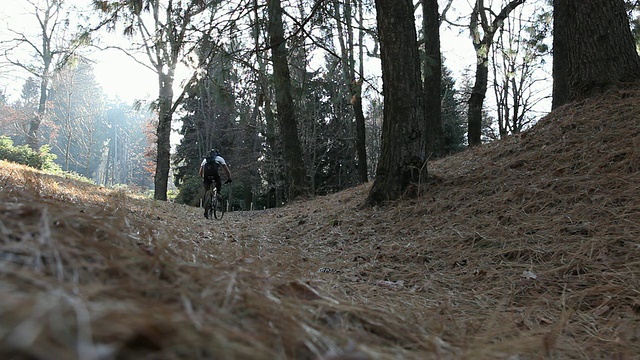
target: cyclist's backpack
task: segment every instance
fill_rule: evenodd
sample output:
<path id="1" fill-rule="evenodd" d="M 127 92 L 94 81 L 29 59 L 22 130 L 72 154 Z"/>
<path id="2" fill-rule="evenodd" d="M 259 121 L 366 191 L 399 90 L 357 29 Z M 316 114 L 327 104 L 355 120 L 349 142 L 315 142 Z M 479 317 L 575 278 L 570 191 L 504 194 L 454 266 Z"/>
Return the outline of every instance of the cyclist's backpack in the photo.
<path id="1" fill-rule="evenodd" d="M 219 165 L 215 160 L 215 158 L 211 157 L 207 157 L 204 169 L 204 176 L 207 177 L 213 176 L 218 173 L 218 169 Z"/>

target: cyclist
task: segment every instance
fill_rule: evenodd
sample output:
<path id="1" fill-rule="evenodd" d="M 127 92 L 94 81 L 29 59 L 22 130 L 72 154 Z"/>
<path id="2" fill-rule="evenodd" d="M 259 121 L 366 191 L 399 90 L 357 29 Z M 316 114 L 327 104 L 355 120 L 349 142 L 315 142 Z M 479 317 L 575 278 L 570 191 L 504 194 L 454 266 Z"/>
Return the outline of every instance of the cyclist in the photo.
<path id="1" fill-rule="evenodd" d="M 205 195 L 210 189 L 214 180 L 218 193 L 218 198 L 221 198 L 221 193 L 222 185 L 219 172 L 219 168 L 222 167 L 227 177 L 225 184 L 232 182 L 230 170 L 224 158 L 222 157 L 217 149 L 212 149 L 207 157 L 202 162 L 199 171 L 200 176 L 203 178 L 203 184 Z M 209 215 L 208 212 L 208 208 L 205 207 L 204 217 L 208 219 Z"/>

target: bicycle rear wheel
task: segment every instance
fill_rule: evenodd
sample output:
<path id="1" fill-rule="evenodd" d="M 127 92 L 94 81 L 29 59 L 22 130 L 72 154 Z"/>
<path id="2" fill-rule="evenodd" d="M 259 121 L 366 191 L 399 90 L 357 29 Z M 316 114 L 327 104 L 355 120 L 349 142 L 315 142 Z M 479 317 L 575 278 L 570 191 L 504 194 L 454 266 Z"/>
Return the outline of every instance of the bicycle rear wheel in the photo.
<path id="1" fill-rule="evenodd" d="M 223 199 L 219 199 L 215 194 L 212 201 L 212 206 L 213 214 L 215 219 L 221 219 L 223 216 L 225 212 L 225 206 L 226 208 L 225 202 Z"/>

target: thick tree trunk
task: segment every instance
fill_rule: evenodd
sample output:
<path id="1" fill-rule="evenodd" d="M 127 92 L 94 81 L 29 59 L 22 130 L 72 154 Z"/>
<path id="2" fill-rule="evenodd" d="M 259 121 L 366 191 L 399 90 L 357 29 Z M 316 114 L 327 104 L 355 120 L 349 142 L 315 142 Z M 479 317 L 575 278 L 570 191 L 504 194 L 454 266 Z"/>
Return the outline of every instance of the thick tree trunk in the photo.
<path id="1" fill-rule="evenodd" d="M 284 30 L 282 20 L 282 10 L 280 0 L 267 0 L 269 15 L 269 33 L 274 75 L 274 82 L 277 111 L 277 116 L 283 143 L 283 154 L 285 165 L 285 171 L 288 183 L 289 193 L 289 198 L 293 199 L 308 194 L 308 184 L 302 154 L 302 149 L 299 140 L 291 87 L 291 80 L 287 60 L 287 51 L 284 36 Z"/>
<path id="2" fill-rule="evenodd" d="M 155 176 L 154 180 L 155 184 L 154 195 L 154 199 L 158 200 L 167 201 L 167 196 L 170 163 L 170 141 L 172 118 L 172 113 L 171 109 L 173 101 L 173 92 L 172 88 L 173 80 L 171 76 L 159 73 L 160 82 L 159 97 L 159 108 L 157 133 L 157 156 Z"/>
<path id="3" fill-rule="evenodd" d="M 557 107 L 569 101 L 588 96 L 609 86 L 640 79 L 640 61 L 636 50 L 625 9 L 623 0 L 554 0 L 554 28 L 555 32 L 554 51 L 554 79 L 558 84 L 554 83 L 553 106 Z M 569 79 L 564 79 L 565 74 Z"/>
<path id="4" fill-rule="evenodd" d="M 412 0 L 376 0 L 378 32 L 381 48 L 384 107 L 381 154 L 374 183 L 370 191 L 367 201 L 368 205 L 375 205 L 385 201 L 397 199 L 404 194 L 412 183 L 417 184 L 426 180 L 427 171 L 426 164 L 426 127 L 422 105 L 422 89 L 420 67 Z"/>
<path id="5" fill-rule="evenodd" d="M 425 116 L 427 124 L 427 151 L 437 157 L 444 155 L 444 134 L 441 109 L 441 78 L 442 78 L 440 41 L 438 4 L 437 0 L 423 0 L 423 22 L 426 58 L 424 64 L 424 90 L 425 98 L 424 102 Z"/>
<path id="6" fill-rule="evenodd" d="M 569 71 L 568 50 L 567 41 L 569 37 L 567 29 L 571 14 L 561 11 L 560 12 L 554 11 L 553 28 L 553 54 L 552 73 L 553 77 L 552 94 L 552 110 L 564 104 L 568 101 L 569 91 Z M 555 0 L 555 7 L 562 6 L 562 0 Z"/>

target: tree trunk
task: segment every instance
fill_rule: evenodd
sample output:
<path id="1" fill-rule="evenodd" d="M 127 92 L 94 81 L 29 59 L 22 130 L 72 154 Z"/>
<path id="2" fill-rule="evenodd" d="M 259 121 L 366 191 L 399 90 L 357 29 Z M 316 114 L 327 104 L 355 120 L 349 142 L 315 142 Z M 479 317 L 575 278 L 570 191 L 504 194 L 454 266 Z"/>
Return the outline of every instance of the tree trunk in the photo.
<path id="1" fill-rule="evenodd" d="M 366 137 L 365 118 L 362 106 L 362 100 L 361 93 L 362 85 L 360 80 L 357 85 L 357 91 L 353 94 L 354 98 L 353 108 L 355 113 L 356 133 L 356 141 L 358 165 L 358 175 L 360 183 L 364 183 L 368 182 L 368 169 L 366 149 Z"/>
<path id="2" fill-rule="evenodd" d="M 482 111 L 487 89 L 488 75 L 488 58 L 484 57 L 479 60 L 476 66 L 476 72 L 475 81 L 468 104 L 468 140 L 469 146 L 476 146 L 481 144 L 482 122 Z"/>
<path id="3" fill-rule="evenodd" d="M 403 195 L 412 183 L 416 184 L 426 180 L 426 126 L 422 109 L 422 89 L 419 57 L 412 0 L 376 0 L 378 35 L 380 40 L 383 84 L 384 107 L 381 154 L 377 169 L 376 177 L 367 199 L 368 205 L 376 205 L 388 200 L 394 200 Z"/>
<path id="4" fill-rule="evenodd" d="M 32 119 L 30 123 L 27 135 L 27 145 L 33 150 L 37 152 L 39 147 L 38 130 L 46 112 L 47 90 L 49 83 L 49 74 L 47 69 L 45 70 L 41 78 L 39 102 L 37 112 Z M 51 62 L 51 57 L 45 57 L 45 68 L 48 69 Z"/>
<path id="5" fill-rule="evenodd" d="M 340 1 L 334 0 L 334 13 L 338 35 L 339 45 L 340 45 L 343 75 L 350 94 L 352 107 L 354 111 L 356 134 L 356 154 L 358 162 L 358 178 L 360 182 L 364 183 L 368 182 L 368 169 L 366 151 L 366 133 L 364 112 L 362 106 L 362 81 L 364 70 L 363 59 L 364 57 L 363 52 L 364 30 L 360 28 L 358 38 L 360 69 L 360 80 L 356 80 L 355 73 L 355 61 L 354 56 L 355 52 L 354 37 L 354 30 L 351 21 L 353 16 L 352 11 L 352 2 L 348 0 L 344 3 L 345 10 L 343 15 L 340 10 Z M 359 20 L 362 24 L 363 18 L 363 14 L 362 3 L 358 3 L 358 14 Z M 348 40 L 346 44 L 343 36 L 345 33 L 342 26 L 342 22 L 346 23 L 346 34 Z"/>
<path id="6" fill-rule="evenodd" d="M 438 4 L 437 0 L 423 0 L 423 32 L 425 44 L 424 79 L 424 92 L 425 98 L 424 103 L 425 115 L 427 130 L 427 152 L 438 157 L 444 155 L 444 134 L 441 110 L 441 78 L 442 78 L 440 41 Z"/>
<path id="7" fill-rule="evenodd" d="M 269 24 L 268 28 L 270 39 L 274 76 L 274 82 L 277 111 L 277 116 L 283 143 L 283 154 L 285 165 L 285 172 L 288 183 L 289 200 L 308 194 L 308 182 L 306 176 L 298 132 L 292 95 L 290 74 L 287 61 L 287 50 L 284 37 L 284 30 L 282 20 L 282 10 L 280 0 L 268 0 Z"/>
<path id="8" fill-rule="evenodd" d="M 569 93 L 569 78 L 568 45 L 566 41 L 569 39 L 567 29 L 571 14 L 565 11 L 558 11 L 554 9 L 553 20 L 553 54 L 552 73 L 553 77 L 552 94 L 552 109 L 554 109 L 568 102 Z M 553 5 L 557 8 L 562 6 L 562 0 L 555 0 Z"/>
<path id="9" fill-rule="evenodd" d="M 364 29 L 360 26 L 358 31 L 359 63 L 360 76 L 359 85 L 356 94 L 356 103 L 354 104 L 356 124 L 356 141 L 358 161 L 358 169 L 360 181 L 364 183 L 368 182 L 369 177 L 368 174 L 368 161 L 366 149 L 366 119 L 364 115 L 362 104 L 362 83 L 364 76 L 364 37 L 365 33 Z M 361 0 L 358 4 L 358 15 L 360 24 L 364 24 L 363 4 Z"/>
<path id="10" fill-rule="evenodd" d="M 30 122 L 26 140 L 29 147 L 33 150 L 37 152 L 39 148 L 38 130 L 46 114 L 46 105 L 51 74 L 56 70 L 54 63 L 54 56 L 69 57 L 72 52 L 58 48 L 54 48 L 55 44 L 53 40 L 62 21 L 56 14 L 61 10 L 62 3 L 58 2 L 47 2 L 44 11 L 40 12 L 36 6 L 35 14 L 40 26 L 41 34 L 41 48 L 37 49 L 35 57 L 43 62 L 35 67 L 36 69 L 42 66 L 42 72 L 40 73 L 33 71 L 34 66 L 21 64 L 19 66 L 27 70 L 34 75 L 40 78 L 40 91 L 38 108 L 37 112 Z M 35 49 L 37 47 L 35 42 L 31 42 L 21 35 L 26 43 Z M 58 69 L 65 65 L 65 61 L 61 61 L 57 66 Z"/>
<path id="11" fill-rule="evenodd" d="M 157 135 L 157 155 L 156 168 L 154 180 L 155 184 L 154 195 L 155 200 L 167 201 L 167 196 L 170 163 L 170 137 L 171 133 L 173 93 L 172 87 L 173 83 L 173 76 L 166 75 L 159 71 L 160 86 L 159 91 L 159 103 L 158 124 L 156 133 Z"/>
<path id="12" fill-rule="evenodd" d="M 554 26 L 555 34 L 554 51 L 554 83 L 553 106 L 557 107 L 569 101 L 589 96 L 610 86 L 626 82 L 632 82 L 640 79 L 640 61 L 635 46 L 623 0 L 583 0 L 578 2 L 571 0 L 554 0 Z M 564 74 L 568 74 L 568 79 L 563 79 Z"/>

